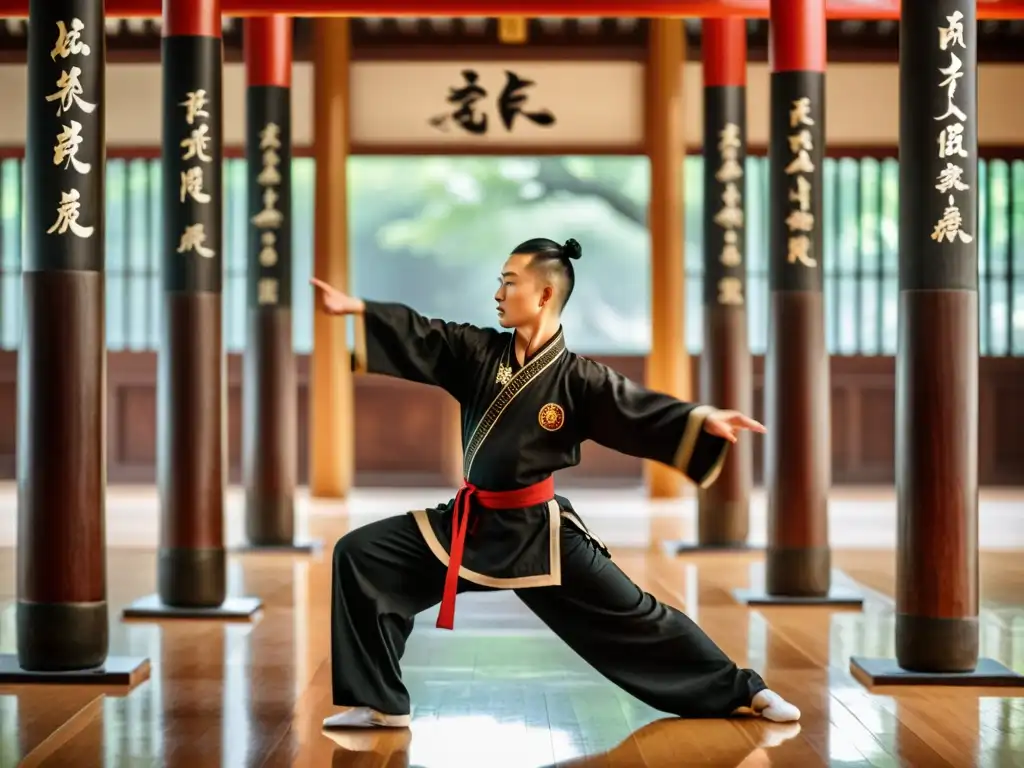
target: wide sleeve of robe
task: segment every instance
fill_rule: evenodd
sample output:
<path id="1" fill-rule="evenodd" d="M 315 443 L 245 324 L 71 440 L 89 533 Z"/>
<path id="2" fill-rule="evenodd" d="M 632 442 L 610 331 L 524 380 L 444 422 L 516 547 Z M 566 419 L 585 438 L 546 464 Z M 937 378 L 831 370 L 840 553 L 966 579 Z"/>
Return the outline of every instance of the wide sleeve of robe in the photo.
<path id="1" fill-rule="evenodd" d="M 476 363 L 482 359 L 495 332 L 468 324 L 462 324 L 429 318 L 402 304 L 366 301 L 364 313 L 355 316 L 355 348 L 352 363 L 353 370 L 358 373 L 373 373 L 440 387 L 460 401 L 474 384 Z"/>
<path id="2" fill-rule="evenodd" d="M 707 488 L 717 479 L 728 452 L 729 441 L 704 432 L 704 423 L 708 415 L 717 409 L 712 406 L 687 403 L 670 396 L 647 389 L 606 366 L 580 357 L 574 370 L 575 386 L 579 399 L 578 415 L 582 439 L 588 439 L 624 454 L 654 461 L 676 468 L 701 488 Z"/>

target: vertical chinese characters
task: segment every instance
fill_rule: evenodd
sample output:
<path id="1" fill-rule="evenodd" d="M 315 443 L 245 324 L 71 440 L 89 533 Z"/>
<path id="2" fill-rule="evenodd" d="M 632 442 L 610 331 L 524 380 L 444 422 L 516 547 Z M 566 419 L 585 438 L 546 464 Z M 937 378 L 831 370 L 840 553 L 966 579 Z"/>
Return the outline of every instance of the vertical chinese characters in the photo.
<path id="1" fill-rule="evenodd" d="M 179 201 L 186 205 L 190 200 L 202 206 L 210 203 L 211 197 L 204 189 L 204 168 L 202 163 L 210 164 L 214 160 L 207 152 L 208 145 L 212 138 L 209 134 L 209 125 L 205 122 L 200 122 L 200 118 L 209 119 L 209 114 L 205 107 L 207 103 L 207 95 L 205 89 L 197 89 L 186 93 L 184 100 L 177 104 L 184 109 L 186 125 L 190 126 L 189 135 L 179 143 L 183 152 L 180 160 L 187 163 L 193 161 L 180 172 L 180 182 Z M 192 251 L 204 258 L 212 258 L 216 255 L 214 250 L 205 244 L 206 239 L 205 224 L 201 222 L 194 222 L 184 226 L 176 252 L 181 253 Z"/>
<path id="2" fill-rule="evenodd" d="M 962 181 L 964 170 L 961 160 L 970 156 L 962 144 L 967 116 L 956 104 L 957 81 L 963 77 L 962 62 L 955 52 L 956 47 L 966 50 L 964 37 L 963 14 L 958 10 L 946 18 L 949 27 L 938 27 L 939 38 L 938 44 L 941 51 L 950 51 L 950 65 L 937 71 L 944 77 L 937 87 L 946 89 L 946 112 L 933 118 L 944 123 L 937 137 L 940 170 L 936 180 L 935 189 L 946 198 L 946 204 L 942 215 L 934 227 L 931 238 L 937 242 L 953 242 L 958 237 L 963 244 L 972 242 L 973 236 L 962 229 L 962 213 L 956 202 L 955 192 L 964 191 L 970 187 Z M 945 160 L 945 168 L 941 167 L 941 160 Z"/>
<path id="3" fill-rule="evenodd" d="M 92 164 L 79 159 L 77 155 L 83 140 L 81 123 L 68 115 L 74 110 L 86 114 L 93 114 L 97 104 L 84 99 L 84 89 L 80 81 L 81 68 L 73 64 L 74 58 L 90 56 L 91 48 L 80 40 L 85 25 L 79 18 L 73 18 L 69 24 L 62 20 L 56 22 L 57 37 L 49 58 L 53 61 L 74 57 L 68 68 L 61 67 L 61 73 L 55 84 L 57 90 L 45 97 L 47 102 L 58 102 L 56 113 L 61 120 L 63 130 L 55 136 L 55 143 L 53 147 L 53 164 L 63 171 L 84 176 L 91 173 Z M 75 181 L 71 179 L 67 191 L 61 190 L 61 198 L 56 207 L 56 219 L 46 233 L 63 235 L 69 231 L 80 238 L 90 238 L 95 227 L 78 223 L 81 205 L 81 195 Z"/>
<path id="4" fill-rule="evenodd" d="M 812 183 L 807 177 L 816 170 L 810 154 L 814 149 L 812 132 L 808 128 L 816 123 L 811 115 L 811 102 L 807 96 L 792 100 L 789 116 L 790 134 L 788 138 L 789 148 L 792 159 L 785 169 L 787 175 L 794 178 L 794 185 L 790 187 L 788 202 L 795 203 L 785 221 L 788 232 L 787 261 L 791 264 L 799 263 L 809 268 L 816 268 L 818 264 L 816 254 L 811 253 L 811 234 L 814 230 L 814 214 L 811 209 Z"/>
<path id="5" fill-rule="evenodd" d="M 256 179 L 258 185 L 262 188 L 262 209 L 251 218 L 251 223 L 261 232 L 260 239 L 261 248 L 258 257 L 260 267 L 266 269 L 272 268 L 278 264 L 277 235 L 275 231 L 281 227 L 284 217 L 283 212 L 275 206 L 280 197 L 277 190 L 282 180 L 279 169 L 281 158 L 277 151 L 281 149 L 280 126 L 273 122 L 268 122 L 259 134 L 259 149 L 261 153 L 261 170 Z M 257 286 L 257 300 L 260 305 L 278 303 L 278 281 L 276 277 L 260 276 Z"/>
<path id="6" fill-rule="evenodd" d="M 480 76 L 475 70 L 467 69 L 461 72 L 465 84 L 461 87 L 449 87 L 448 103 L 458 107 L 451 112 L 434 116 L 428 120 L 429 124 L 438 129 L 446 132 L 451 124 L 459 126 L 467 133 L 479 136 L 487 133 L 489 125 L 489 116 L 484 104 L 479 103 L 489 95 L 480 82 Z M 505 70 L 505 85 L 496 100 L 498 115 L 507 132 L 511 132 L 518 116 L 522 116 L 536 125 L 547 127 L 555 124 L 556 118 L 548 108 L 527 112 L 526 105 L 529 96 L 523 91 L 536 85 L 535 81 L 522 78 L 514 71 Z"/>
<path id="7" fill-rule="evenodd" d="M 741 205 L 742 195 L 739 186 L 742 182 L 743 170 L 738 161 L 738 152 L 741 146 L 740 128 L 737 124 L 729 122 L 719 133 L 718 151 L 722 160 L 714 178 L 725 186 L 721 195 L 722 206 L 713 219 L 714 223 L 724 229 L 723 246 L 719 259 L 726 268 L 738 267 L 741 263 L 738 232 L 744 227 L 744 213 Z M 744 301 L 742 281 L 736 275 L 725 275 L 718 280 L 718 303 L 726 305 L 742 305 Z"/>

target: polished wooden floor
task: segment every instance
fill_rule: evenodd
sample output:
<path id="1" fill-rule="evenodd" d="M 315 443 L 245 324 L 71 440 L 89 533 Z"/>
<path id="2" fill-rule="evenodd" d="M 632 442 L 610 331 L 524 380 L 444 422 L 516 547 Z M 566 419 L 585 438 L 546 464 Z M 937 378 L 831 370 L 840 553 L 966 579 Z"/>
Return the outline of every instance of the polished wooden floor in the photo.
<path id="1" fill-rule="evenodd" d="M 81 687 L 0 688 L 0 766 L 318 766 L 456 768 L 751 766 L 1024 766 L 1024 701 L 1019 692 L 913 688 L 866 691 L 847 672 L 851 654 L 891 655 L 895 524 L 891 494 L 884 491 L 837 494 L 831 522 L 837 568 L 869 590 L 864 612 L 777 608 L 750 610 L 734 604 L 728 591 L 759 580 L 759 554 L 665 557 L 656 546 L 622 546 L 692 531 L 693 503 L 649 505 L 639 491 L 569 493 L 584 513 L 592 501 L 597 531 L 612 539 L 617 561 L 643 588 L 689 612 L 737 662 L 761 670 L 770 685 L 798 705 L 805 713 L 799 727 L 767 725 L 755 720 L 691 722 L 667 718 L 618 691 L 562 646 L 511 594 L 462 596 L 454 634 L 433 629 L 433 615 L 424 615 L 409 644 L 403 670 L 415 702 L 413 727 L 409 731 L 323 735 L 319 723 L 331 712 L 329 642 L 330 546 L 350 525 L 446 496 L 442 490 L 363 493 L 348 505 L 301 503 L 301 530 L 325 542 L 324 552 L 314 557 L 259 555 L 232 556 L 229 573 L 231 593 L 258 595 L 265 601 L 265 611 L 254 623 L 121 623 L 119 608 L 154 589 L 156 518 L 153 489 L 112 490 L 108 523 L 112 653 L 150 656 L 152 678 L 128 693 Z M 983 652 L 1024 673 L 1024 493 L 987 494 L 981 513 Z M 13 487 L 0 488 L 0 653 L 14 651 Z M 231 492 L 228 519 L 229 542 L 240 539 L 239 496 Z M 752 539 L 763 539 L 763 497 L 755 505 Z"/>

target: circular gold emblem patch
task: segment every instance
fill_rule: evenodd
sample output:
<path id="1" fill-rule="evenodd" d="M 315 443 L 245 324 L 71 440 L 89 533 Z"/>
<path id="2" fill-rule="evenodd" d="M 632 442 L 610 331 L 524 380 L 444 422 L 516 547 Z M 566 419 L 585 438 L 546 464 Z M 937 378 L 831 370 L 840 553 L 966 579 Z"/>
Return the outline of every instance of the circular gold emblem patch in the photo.
<path id="1" fill-rule="evenodd" d="M 564 412 L 561 406 L 554 403 L 548 403 L 541 408 L 538 415 L 538 419 L 541 426 L 548 431 L 556 431 L 562 427 L 564 423 Z"/>

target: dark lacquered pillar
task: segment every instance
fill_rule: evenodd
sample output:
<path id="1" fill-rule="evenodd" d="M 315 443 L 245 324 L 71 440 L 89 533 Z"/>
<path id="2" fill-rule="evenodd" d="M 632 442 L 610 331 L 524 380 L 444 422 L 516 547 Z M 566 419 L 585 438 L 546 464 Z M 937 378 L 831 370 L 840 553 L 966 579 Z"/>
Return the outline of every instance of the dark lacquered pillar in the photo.
<path id="1" fill-rule="evenodd" d="M 827 506 L 831 469 L 829 365 L 825 339 L 823 292 L 822 206 L 825 124 L 826 0 L 770 0 L 770 118 L 769 329 L 765 371 L 766 471 L 769 521 L 765 587 L 769 595 L 824 597 L 829 593 L 831 557 L 828 539 Z"/>
<path id="2" fill-rule="evenodd" d="M 701 401 L 751 414 L 752 410 L 752 376 L 746 312 L 745 163 L 747 134 L 746 123 L 746 80 L 747 58 L 746 22 L 743 18 L 703 19 L 702 46 L 704 95 L 704 237 L 703 347 L 700 360 Z M 698 547 L 720 548 L 745 546 L 748 535 L 750 491 L 753 471 L 752 440 L 743 440 L 733 447 L 715 484 L 698 492 Z"/>
<path id="3" fill-rule="evenodd" d="M 250 544 L 259 547 L 291 546 L 294 532 L 293 502 L 297 467 L 297 400 L 295 362 L 292 339 L 291 128 L 292 20 L 284 15 L 248 19 L 245 23 L 245 55 L 247 78 L 246 140 L 248 199 L 247 331 L 243 393 L 243 458 L 246 499 L 245 533 Z"/>
<path id="4" fill-rule="evenodd" d="M 18 360 L 18 441 L 17 642 L 19 664 L 28 671 L 84 670 L 105 663 L 108 651 L 108 613 L 105 576 L 105 308 L 104 289 L 105 241 L 105 26 L 103 0 L 31 0 L 29 12 L 28 75 L 23 282 L 23 331 Z"/>
<path id="5" fill-rule="evenodd" d="M 226 565 L 223 530 L 225 480 L 224 401 L 222 321 L 222 48 L 219 0 L 164 0 L 162 35 L 163 111 L 162 161 L 163 165 L 163 320 L 158 379 L 158 481 L 162 515 L 159 548 L 158 593 L 163 604 L 175 607 L 217 607 L 225 600 Z"/>
<path id="6" fill-rule="evenodd" d="M 977 26 L 975 4 L 964 0 L 903 0 L 900 30 L 900 135 L 899 326 L 896 383 L 896 471 L 898 518 L 896 649 L 901 668 L 929 672 L 973 671 L 978 659 L 978 334 Z"/>

